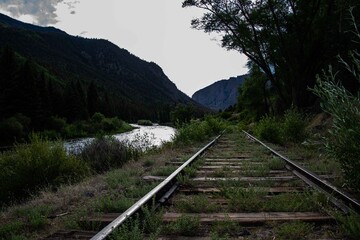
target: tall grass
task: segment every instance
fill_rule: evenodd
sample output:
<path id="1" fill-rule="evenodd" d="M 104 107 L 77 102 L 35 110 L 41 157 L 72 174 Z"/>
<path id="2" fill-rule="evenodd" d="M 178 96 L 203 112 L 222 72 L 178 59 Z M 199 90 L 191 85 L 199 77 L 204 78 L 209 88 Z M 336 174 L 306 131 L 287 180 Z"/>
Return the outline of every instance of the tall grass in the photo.
<path id="1" fill-rule="evenodd" d="M 360 95 L 360 87 L 355 94 L 350 93 L 341 83 L 337 78 L 336 74 L 333 71 L 330 65 L 328 71 L 318 78 L 317 84 L 313 90 L 315 94 L 321 98 L 321 106 L 324 111 L 329 113 L 333 118 L 333 125 L 330 131 L 330 135 L 327 139 L 327 149 L 329 154 L 340 162 L 346 180 L 349 187 L 353 188 L 360 191 L 360 176 L 359 172 L 360 166 Z M 349 54 L 349 61 L 339 58 L 344 70 L 349 73 L 360 83 L 360 54 L 356 49 Z M 354 17 L 351 12 L 354 28 L 354 42 L 360 46 L 360 33 Z"/>
<path id="2" fill-rule="evenodd" d="M 25 199 L 36 192 L 45 187 L 56 187 L 60 185 L 77 181 L 82 179 L 90 173 L 88 165 L 78 158 L 67 154 L 61 142 L 50 142 L 35 135 L 31 135 L 29 144 L 17 145 L 14 150 L 0 154 L 0 201 L 2 204 Z"/>

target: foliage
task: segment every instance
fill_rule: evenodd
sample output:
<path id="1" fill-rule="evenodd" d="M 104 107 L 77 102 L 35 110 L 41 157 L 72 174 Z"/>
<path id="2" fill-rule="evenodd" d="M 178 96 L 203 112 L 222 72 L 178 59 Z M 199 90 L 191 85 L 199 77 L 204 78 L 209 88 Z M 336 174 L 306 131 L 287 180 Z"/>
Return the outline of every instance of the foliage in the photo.
<path id="1" fill-rule="evenodd" d="M 116 196 L 105 196 L 97 199 L 94 206 L 95 211 L 108 213 L 109 212 L 116 212 L 120 213 L 125 211 L 126 210 L 130 207 L 131 207 L 134 202 L 133 200 L 126 198 L 123 196 L 114 195 Z"/>
<path id="2" fill-rule="evenodd" d="M 346 180 L 349 186 L 358 190 L 360 190 L 360 175 L 358 171 L 360 168 L 360 147 L 360 90 L 358 87 L 355 94 L 350 93 L 339 81 L 335 72 L 334 74 L 331 65 L 326 73 L 325 71 L 322 76 L 318 78 L 317 84 L 313 90 L 315 94 L 319 96 L 322 102 L 321 105 L 322 109 L 330 114 L 333 118 L 333 125 L 330 131 L 329 130 L 330 135 L 327 139 L 327 146 L 328 153 L 340 162 Z M 343 65 L 344 69 L 353 75 L 357 79 L 360 85 L 360 55 L 357 50 L 353 50 L 349 54 L 350 61 L 346 61 L 342 58 L 338 59 Z M 360 33 L 357 27 L 355 20 L 353 16 L 354 31 L 355 35 L 355 40 L 359 45 Z"/>
<path id="3" fill-rule="evenodd" d="M 304 118 L 300 112 L 293 108 L 291 108 L 285 112 L 283 118 L 278 118 L 270 116 L 266 116 L 262 118 L 256 125 L 254 129 L 255 134 L 260 138 L 277 144 L 283 144 L 286 142 L 302 142 L 306 136 L 306 132 L 305 128 L 306 126 L 306 122 Z"/>
<path id="4" fill-rule="evenodd" d="M 188 124 L 184 125 L 180 128 L 177 131 L 174 137 L 174 143 L 176 144 L 180 143 L 184 144 L 188 144 L 192 142 L 201 141 L 205 140 L 214 135 L 219 133 L 226 128 L 226 124 L 224 120 L 218 118 L 210 117 L 212 116 L 208 116 L 202 121 L 197 120 L 193 120 Z"/>
<path id="5" fill-rule="evenodd" d="M 257 124 L 254 129 L 255 134 L 260 138 L 274 143 L 281 144 L 283 143 L 282 134 L 282 130 L 278 120 L 274 117 L 266 116 L 261 119 Z"/>
<path id="6" fill-rule="evenodd" d="M 341 223 L 341 227 L 346 236 L 350 238 L 351 239 L 360 239 L 360 216 L 358 213 L 351 211 L 348 215 L 336 214 L 336 219 Z"/>
<path id="7" fill-rule="evenodd" d="M 0 230 L 0 239 L 5 239 L 10 236 L 14 235 L 20 232 L 21 229 L 24 228 L 24 224 L 20 221 L 19 220 L 8 223 L 2 224 L 1 223 Z"/>
<path id="8" fill-rule="evenodd" d="M 82 158 L 84 162 L 88 163 L 91 168 L 92 169 L 97 172 L 103 172 L 116 167 L 120 167 L 124 164 L 130 160 L 136 160 L 139 156 L 139 152 L 140 151 L 125 143 L 120 141 L 113 137 L 102 136 L 97 138 L 93 141 L 85 146 L 80 154 L 81 160 Z"/>
<path id="9" fill-rule="evenodd" d="M 297 142 L 301 142 L 305 139 L 306 135 L 306 131 L 305 130 L 306 126 L 306 122 L 300 112 L 298 111 L 294 108 L 291 108 L 286 111 L 284 115 L 284 119 L 282 125 L 283 137 L 285 141 Z"/>
<path id="10" fill-rule="evenodd" d="M 286 240 L 289 239 L 297 240 L 306 239 L 309 234 L 313 231 L 314 227 L 313 225 L 308 223 L 297 221 L 293 222 L 285 223 L 275 228 L 274 232 L 275 230 L 276 239 Z"/>
<path id="11" fill-rule="evenodd" d="M 21 200 L 30 196 L 42 188 L 50 186 L 55 187 L 82 179 L 89 174 L 89 169 L 88 165 L 76 157 L 67 154 L 61 142 L 52 143 L 43 139 L 36 135 L 32 135 L 31 139 L 31 143 L 24 145 L 17 145 L 14 150 L 9 151 L 0 155 L 0 180 L 0 199 L 1 203 L 6 203 L 17 200 Z"/>
<path id="12" fill-rule="evenodd" d="M 125 126 L 123 121 L 118 118 L 119 115 L 124 119 L 131 120 L 146 117 L 150 119 L 157 119 L 169 122 L 170 116 L 170 103 L 145 107 L 148 103 L 138 102 L 131 102 L 119 92 L 115 94 L 113 89 L 103 88 L 104 82 L 91 81 L 81 74 L 66 76 L 65 69 L 54 69 L 45 64 L 50 68 L 45 68 L 35 61 L 22 57 L 9 47 L 5 47 L 0 54 L 0 125 L 1 131 L 0 144 L 12 144 L 15 140 L 22 142 L 27 141 L 27 135 L 32 131 L 42 131 L 43 135 L 53 138 L 71 138 L 82 137 L 102 132 L 110 133 L 124 129 L 129 129 L 129 126 Z M 91 117 L 95 114 L 100 114 L 105 117 L 99 121 Z M 19 114 L 30 120 L 26 124 L 19 119 Z M 157 93 L 153 98 L 159 97 Z M 36 49 L 32 46 L 28 49 Z M 6 36 L 11 37 L 12 33 Z M 5 30 L 1 27 L 0 31 Z"/>
<path id="13" fill-rule="evenodd" d="M 194 107 L 190 105 L 187 105 L 179 104 L 171 111 L 170 116 L 171 121 L 173 124 L 180 125 L 185 124 L 190 122 L 190 121 L 194 116 L 195 112 L 194 111 Z"/>
<path id="14" fill-rule="evenodd" d="M 153 125 L 152 121 L 148 120 L 138 120 L 137 124 L 139 125 L 148 126 L 152 126 Z"/>
<path id="15" fill-rule="evenodd" d="M 196 7 L 204 10 L 203 16 L 192 21 L 192 27 L 210 33 L 218 33 L 221 37 L 222 46 L 227 49 L 236 50 L 244 54 L 259 67 L 276 91 L 277 95 L 280 99 L 278 103 L 282 105 L 283 110 L 293 105 L 300 108 L 312 105 L 315 99 L 307 89 L 315 85 L 315 74 L 339 52 L 349 50 L 350 40 L 345 33 L 347 29 L 344 11 L 351 6 L 359 6 L 358 1 L 316 0 L 304 1 L 282 0 L 260 1 L 235 1 L 227 0 L 223 1 L 213 0 L 185 0 L 182 7 Z"/>
<path id="16" fill-rule="evenodd" d="M 130 240 L 128 239 L 137 240 L 143 240 L 144 238 L 144 230 L 140 223 L 141 222 L 137 219 L 135 219 L 131 221 L 128 221 L 129 223 L 121 225 L 115 232 L 115 233 L 111 235 L 110 239 L 119 240 Z"/>
<path id="17" fill-rule="evenodd" d="M 260 70 L 256 65 L 250 63 L 250 73 L 248 77 L 247 77 L 242 85 L 239 89 L 238 102 L 237 106 L 238 110 L 241 114 L 241 118 L 251 122 L 251 121 L 255 121 L 260 119 L 263 115 L 269 112 L 269 104 L 268 95 L 269 90 L 266 84 L 267 82 L 266 76 Z"/>
<path id="18" fill-rule="evenodd" d="M 186 197 L 184 196 L 180 201 L 175 203 L 175 208 L 179 210 L 180 212 L 191 213 L 208 213 L 215 212 L 219 209 L 218 208 L 215 204 L 210 202 L 209 198 L 204 195 L 195 195 L 197 196 L 190 197 Z"/>
<path id="19" fill-rule="evenodd" d="M 174 234 L 180 234 L 186 236 L 191 236 L 196 234 L 200 226 L 200 221 L 199 217 L 193 217 L 185 215 L 182 215 L 174 222 L 169 225 L 168 228 L 169 232 L 173 233 Z"/>

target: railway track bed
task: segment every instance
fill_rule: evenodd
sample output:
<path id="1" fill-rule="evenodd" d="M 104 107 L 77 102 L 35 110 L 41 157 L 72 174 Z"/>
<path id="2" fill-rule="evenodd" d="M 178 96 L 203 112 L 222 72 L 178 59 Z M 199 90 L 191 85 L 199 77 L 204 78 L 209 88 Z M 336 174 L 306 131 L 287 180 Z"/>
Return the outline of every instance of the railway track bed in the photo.
<path id="1" fill-rule="evenodd" d="M 342 239 L 341 231 L 333 214 L 337 210 L 330 200 L 328 195 L 313 188 L 312 184 L 299 178 L 297 169 L 285 162 L 281 158 L 251 139 L 244 133 L 231 133 L 220 137 L 209 145 L 210 149 L 204 149 L 193 159 L 182 161 L 179 157 L 166 162 L 165 168 L 171 166 L 182 168 L 168 177 L 151 175 L 142 176 L 144 180 L 166 186 L 166 191 L 159 194 L 160 190 L 135 204 L 137 209 L 130 209 L 129 213 L 112 213 L 102 214 L 86 219 L 87 224 L 100 226 L 105 228 L 90 239 L 103 239 L 112 233 L 114 229 L 133 216 L 133 212 L 138 211 L 146 203 L 153 201 L 152 206 L 160 206 L 155 215 L 147 219 L 143 226 L 157 223 L 156 233 L 146 230 L 148 239 L 269 239 Z M 78 232 L 64 231 L 48 237 L 47 239 L 76 239 L 89 239 L 89 232 Z M 335 177 L 330 174 L 321 173 L 320 179 L 331 179 Z M 137 225 L 128 223 L 128 229 Z M 345 203 L 340 203 L 343 208 L 347 208 Z M 124 233 L 118 233 L 118 239 Z M 150 214 L 146 213 L 138 216 Z M 64 237 L 68 233 L 68 238 Z"/>

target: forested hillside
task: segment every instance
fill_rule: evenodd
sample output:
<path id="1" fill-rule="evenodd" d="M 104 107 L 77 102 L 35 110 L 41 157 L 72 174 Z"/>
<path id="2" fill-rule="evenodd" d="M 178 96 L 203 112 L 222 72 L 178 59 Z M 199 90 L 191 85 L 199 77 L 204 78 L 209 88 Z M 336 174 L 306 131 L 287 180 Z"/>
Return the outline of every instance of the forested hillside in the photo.
<path id="1" fill-rule="evenodd" d="M 196 111 L 200 109 L 196 103 L 176 88 L 175 84 L 170 81 L 159 66 L 152 62 L 146 62 L 106 40 L 84 38 L 71 36 L 60 30 L 50 27 L 41 27 L 21 22 L 0 14 L 0 56 L 1 60 L 0 73 L 0 121 L 3 128 L 8 129 L 10 124 L 20 126 L 28 132 L 32 130 L 38 131 L 53 127 L 54 120 L 62 119 L 69 123 L 89 119 L 94 113 L 99 112 L 108 117 L 116 117 L 128 121 L 136 121 L 140 119 L 148 119 L 158 122 L 169 122 L 171 110 L 178 104 L 193 105 Z M 12 130 L 10 136 L 17 135 Z"/>

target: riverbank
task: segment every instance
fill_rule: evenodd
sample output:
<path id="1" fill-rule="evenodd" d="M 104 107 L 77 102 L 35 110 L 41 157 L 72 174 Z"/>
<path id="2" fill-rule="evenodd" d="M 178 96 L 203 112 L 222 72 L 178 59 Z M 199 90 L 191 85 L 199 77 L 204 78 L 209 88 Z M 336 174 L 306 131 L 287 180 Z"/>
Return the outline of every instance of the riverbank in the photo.
<path id="1" fill-rule="evenodd" d="M 111 170 L 105 173 L 91 176 L 78 183 L 70 185 L 63 185 L 55 192 L 50 189 L 45 189 L 32 199 L 23 204 L 12 206 L 1 212 L 0 225 L 0 237 L 14 235 L 15 239 L 41 239 L 60 229 L 84 229 L 81 219 L 101 212 L 116 211 L 121 212 L 128 208 L 139 198 L 155 186 L 143 180 L 142 176 L 149 175 L 161 168 L 166 168 L 165 163 L 172 159 L 179 159 L 183 161 L 196 152 L 205 142 L 201 142 L 186 146 L 176 147 L 170 143 L 166 144 L 161 148 L 141 156 L 138 160 L 128 162 L 118 169 Z M 85 228 L 92 228 L 91 225 Z"/>
<path id="2" fill-rule="evenodd" d="M 154 184 L 145 181 L 142 177 L 146 175 L 159 174 L 159 169 L 169 169 L 166 165 L 167 161 L 172 160 L 178 160 L 183 161 L 187 159 L 196 152 L 213 136 L 221 131 L 226 127 L 221 121 L 212 118 L 208 118 L 203 121 L 194 121 L 188 125 L 178 130 L 173 142 L 164 144 L 161 148 L 154 148 L 145 154 L 141 154 L 138 158 L 125 162 L 121 167 L 97 174 L 92 174 L 79 182 L 69 185 L 65 183 L 55 189 L 50 187 L 32 195 L 32 198 L 21 204 L 15 204 L 3 208 L 0 214 L 0 239 L 10 237 L 10 239 L 40 239 L 60 229 L 80 229 L 95 230 L 98 226 L 87 225 L 83 220 L 86 216 L 94 215 L 100 212 L 107 212 L 112 211 L 119 212 L 124 211 L 147 192 L 154 187 Z M 64 148 L 61 156 L 66 156 Z M 33 175 L 37 171 L 32 171 L 31 177 L 34 179 Z M 42 167 L 48 167 L 48 164 Z M 164 172 L 161 174 L 168 174 Z"/>

